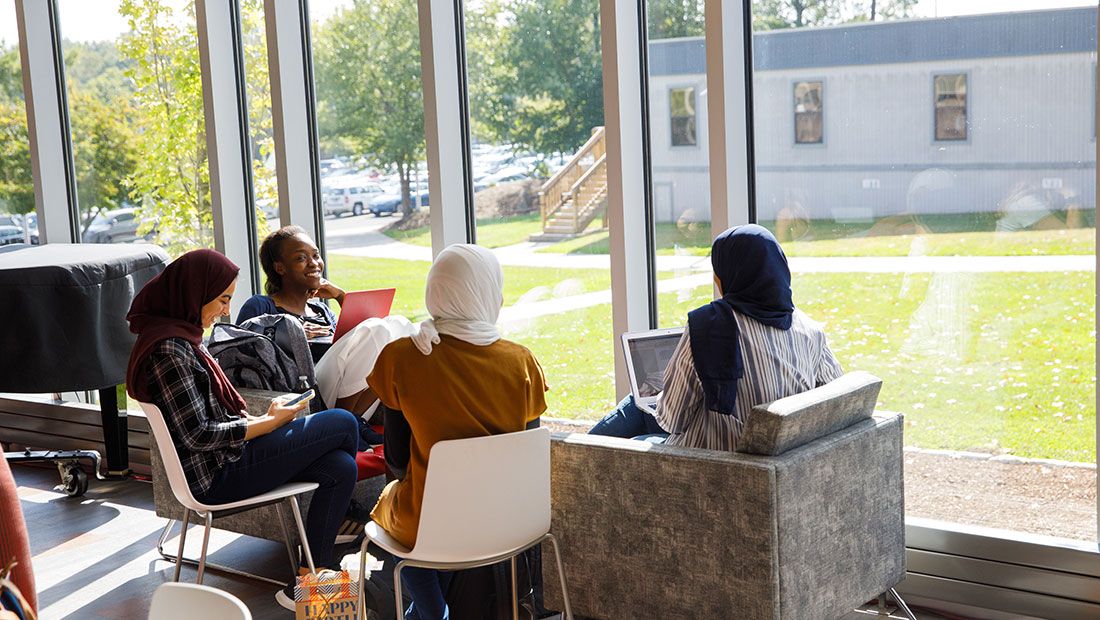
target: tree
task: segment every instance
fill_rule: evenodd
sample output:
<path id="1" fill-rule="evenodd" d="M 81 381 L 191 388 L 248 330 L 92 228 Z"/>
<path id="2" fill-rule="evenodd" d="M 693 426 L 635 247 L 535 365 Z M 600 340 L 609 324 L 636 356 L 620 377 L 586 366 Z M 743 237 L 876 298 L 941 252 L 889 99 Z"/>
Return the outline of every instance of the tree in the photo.
<path id="1" fill-rule="evenodd" d="M 338 11 L 326 22 L 316 27 L 314 35 L 314 49 L 318 120 L 321 132 L 353 147 L 357 154 L 366 154 L 382 167 L 394 166 L 400 179 L 403 214 L 411 213 L 410 175 L 424 153 L 424 113 L 422 97 L 417 4 L 406 0 L 355 0 L 352 6 Z"/>
<path id="2" fill-rule="evenodd" d="M 496 24 L 496 37 L 486 40 L 485 33 L 468 37 L 468 41 L 482 40 L 483 48 L 473 48 L 477 55 L 470 70 L 483 72 L 471 85 L 471 105 L 479 127 L 494 139 L 545 154 L 571 152 L 587 141 L 593 127 L 603 125 L 602 72 L 598 0 L 513 0 L 505 3 L 487 3 L 484 11 L 473 18 L 477 28 L 488 29 L 487 24 Z"/>
<path id="3" fill-rule="evenodd" d="M 155 225 L 158 243 L 173 253 L 212 245 L 212 216 L 201 75 L 193 4 L 187 3 L 185 16 L 177 17 L 164 0 L 123 0 L 118 12 L 128 19 L 130 32 L 120 37 L 117 43 L 127 77 L 133 84 L 134 132 L 139 136 L 141 152 L 137 165 L 126 181 L 141 201 L 141 211 L 145 223 L 139 232 L 147 232 Z M 258 34 L 263 0 L 242 0 L 241 7 L 246 69 L 246 91 L 251 97 L 248 108 L 254 156 L 264 160 L 271 151 L 270 91 L 263 37 Z M 258 196 L 273 195 L 274 175 L 266 166 L 254 166 L 254 178 Z M 264 218 L 257 216 L 261 231 L 266 226 Z"/>
<path id="4" fill-rule="evenodd" d="M 134 98 L 137 110 L 137 130 L 144 136 L 142 153 L 130 182 L 142 200 L 141 209 L 145 222 L 140 232 L 147 232 L 155 221 L 158 242 L 174 253 L 197 247 L 212 246 L 209 174 L 206 147 L 197 35 L 194 29 L 193 5 L 188 5 L 189 20 L 176 20 L 170 7 L 160 0 L 123 0 L 119 10 L 128 21 L 130 32 L 120 37 L 118 47 L 123 56 L 132 62 L 125 74 L 134 84 Z"/>
<path id="5" fill-rule="evenodd" d="M 110 101 L 104 101 L 69 82 L 68 97 L 75 169 L 77 180 L 78 202 L 83 213 L 82 224 L 85 229 L 99 210 L 117 207 L 134 199 L 129 180 L 137 170 L 140 138 L 131 129 L 133 111 L 126 97 L 119 96 Z"/>
<path id="6" fill-rule="evenodd" d="M 0 210 L 12 213 L 27 213 L 35 209 L 33 180 L 29 147 L 29 141 L 18 47 L 6 48 L 0 47 Z"/>
<path id="7" fill-rule="evenodd" d="M 678 37 L 699 36 L 704 35 L 704 0 L 658 0 L 648 3 L 647 9 L 649 38 L 653 40 Z"/>

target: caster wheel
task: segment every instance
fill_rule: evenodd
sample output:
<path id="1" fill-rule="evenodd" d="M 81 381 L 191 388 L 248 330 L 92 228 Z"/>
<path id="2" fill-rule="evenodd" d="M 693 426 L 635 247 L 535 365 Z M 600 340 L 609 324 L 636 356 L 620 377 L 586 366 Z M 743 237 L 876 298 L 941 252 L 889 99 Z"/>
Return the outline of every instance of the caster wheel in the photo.
<path id="1" fill-rule="evenodd" d="M 67 470 L 63 480 L 63 486 L 66 493 L 69 497 L 78 497 L 84 495 L 88 487 L 88 477 L 84 470 L 78 466 L 72 466 Z"/>

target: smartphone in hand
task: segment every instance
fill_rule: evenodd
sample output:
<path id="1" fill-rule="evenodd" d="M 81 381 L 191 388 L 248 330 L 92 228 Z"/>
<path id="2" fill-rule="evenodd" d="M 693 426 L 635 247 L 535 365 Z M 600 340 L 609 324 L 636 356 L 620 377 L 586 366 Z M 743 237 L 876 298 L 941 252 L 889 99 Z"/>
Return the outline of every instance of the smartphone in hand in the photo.
<path id="1" fill-rule="evenodd" d="M 315 395 L 315 389 L 309 389 L 304 393 L 286 402 L 282 403 L 282 407 L 293 407 L 303 402 L 311 400 Z"/>

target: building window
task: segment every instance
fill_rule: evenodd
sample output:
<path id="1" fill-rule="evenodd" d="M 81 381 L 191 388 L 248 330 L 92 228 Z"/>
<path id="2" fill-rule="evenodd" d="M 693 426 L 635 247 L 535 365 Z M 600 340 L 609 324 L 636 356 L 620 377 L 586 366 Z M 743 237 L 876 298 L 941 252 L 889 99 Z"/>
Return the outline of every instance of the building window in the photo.
<path id="1" fill-rule="evenodd" d="M 697 146 L 695 103 L 695 87 L 690 87 L 670 89 L 671 146 Z"/>
<path id="2" fill-rule="evenodd" d="M 794 108 L 795 140 L 796 144 L 823 144 L 823 126 L 822 103 L 823 83 L 819 81 L 803 81 L 794 83 Z"/>
<path id="3" fill-rule="evenodd" d="M 967 74 L 946 74 L 934 76 L 935 140 L 966 140 L 968 135 L 967 126 Z"/>

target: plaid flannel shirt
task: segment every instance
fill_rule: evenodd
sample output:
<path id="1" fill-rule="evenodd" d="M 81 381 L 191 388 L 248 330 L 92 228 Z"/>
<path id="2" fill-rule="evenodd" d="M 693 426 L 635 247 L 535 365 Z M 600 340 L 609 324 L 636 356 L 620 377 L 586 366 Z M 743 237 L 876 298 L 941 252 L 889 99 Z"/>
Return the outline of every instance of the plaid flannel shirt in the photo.
<path id="1" fill-rule="evenodd" d="M 226 410 L 213 394 L 208 373 L 189 343 L 180 338 L 170 338 L 162 341 L 149 353 L 147 365 L 150 392 L 155 395 L 152 399 L 162 412 L 179 456 L 192 493 L 201 498 L 209 489 L 215 473 L 226 463 L 240 459 L 245 438 L 247 421 L 243 416 Z"/>

